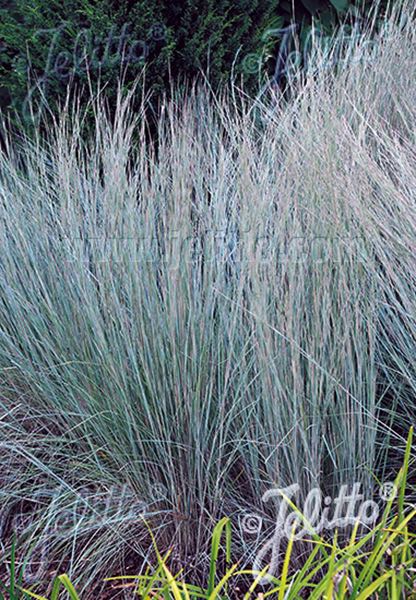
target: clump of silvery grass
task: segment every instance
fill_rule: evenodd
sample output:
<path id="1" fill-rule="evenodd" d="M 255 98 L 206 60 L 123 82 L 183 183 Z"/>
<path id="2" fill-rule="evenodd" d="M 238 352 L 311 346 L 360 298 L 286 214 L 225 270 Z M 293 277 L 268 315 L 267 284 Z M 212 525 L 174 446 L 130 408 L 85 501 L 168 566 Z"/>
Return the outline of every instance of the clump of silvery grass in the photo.
<path id="1" fill-rule="evenodd" d="M 414 145 L 416 90 L 413 76 L 416 33 L 410 22 L 398 26 L 393 18 L 371 47 L 365 37 L 351 41 L 349 62 L 333 69 L 317 46 L 315 67 L 289 82 L 297 92 L 289 97 L 273 92 L 252 104 L 235 91 L 216 98 L 205 89 L 176 95 L 161 111 L 156 145 L 148 140 L 144 114 L 131 114 L 129 97 L 121 97 L 111 118 L 102 99 L 92 101 L 96 127 L 86 135 L 81 110 L 67 108 L 48 133 L 14 147 L 11 140 L 0 158 L 0 326 L 2 498 L 4 532 L 17 528 L 23 545 L 45 564 L 62 565 L 75 581 L 83 574 L 86 586 L 101 573 L 146 565 L 150 544 L 144 519 L 156 534 L 161 549 L 175 542 L 178 562 L 203 568 L 211 525 L 224 515 L 258 512 L 273 525 L 273 510 L 260 500 L 267 489 L 299 483 L 303 497 L 316 485 L 334 496 L 341 485 L 359 481 L 368 497 L 392 466 L 387 461 L 392 445 L 399 453 L 409 421 L 414 419 L 415 376 L 415 278 L 416 178 Z M 253 540 L 241 535 L 237 555 L 249 557 L 255 550 Z"/>

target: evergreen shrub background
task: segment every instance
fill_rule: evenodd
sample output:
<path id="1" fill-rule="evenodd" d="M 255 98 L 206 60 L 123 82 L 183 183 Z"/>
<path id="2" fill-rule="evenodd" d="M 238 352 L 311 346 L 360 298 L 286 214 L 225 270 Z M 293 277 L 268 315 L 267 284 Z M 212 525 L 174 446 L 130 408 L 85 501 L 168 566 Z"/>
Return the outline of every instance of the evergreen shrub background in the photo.
<path id="1" fill-rule="evenodd" d="M 152 105 L 156 107 L 161 94 L 169 88 L 169 82 L 190 80 L 203 70 L 214 87 L 231 77 L 243 76 L 245 88 L 248 92 L 257 90 L 260 75 L 272 74 L 280 38 L 266 32 L 285 27 L 295 20 L 304 36 L 313 17 L 327 33 L 351 11 L 364 17 L 375 3 L 370 1 L 352 3 L 347 0 L 299 0 L 295 2 L 278 0 L 141 0 L 1 0 L 0 19 L 0 108 L 18 115 L 26 120 L 30 117 L 28 100 L 55 108 L 57 99 L 64 98 L 69 82 L 88 97 L 89 81 L 94 88 L 99 80 L 105 84 L 110 104 L 116 93 L 118 76 L 123 70 L 125 86 L 129 86 L 146 67 L 146 89 L 151 91 Z M 259 59 L 257 70 L 247 58 L 257 55 Z"/>

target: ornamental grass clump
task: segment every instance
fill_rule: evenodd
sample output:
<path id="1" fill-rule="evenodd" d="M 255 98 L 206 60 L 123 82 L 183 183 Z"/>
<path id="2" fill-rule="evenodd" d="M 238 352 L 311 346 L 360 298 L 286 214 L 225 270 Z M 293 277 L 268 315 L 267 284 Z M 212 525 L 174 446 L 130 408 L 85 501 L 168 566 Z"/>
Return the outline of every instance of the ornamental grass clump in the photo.
<path id="1" fill-rule="evenodd" d="M 368 33 L 352 41 L 348 60 L 333 66 L 318 46 L 308 69 L 291 76 L 284 94 L 273 90 L 251 102 L 236 88 L 215 97 L 206 87 L 176 93 L 161 109 L 156 142 L 148 139 L 145 111 L 133 115 L 129 95 L 120 97 L 113 113 L 107 110 L 104 91 L 84 111 L 71 101 L 54 122 L 32 139 L 7 139 L 0 157 L 0 367 L 1 540 L 9 546 L 13 530 L 33 559 L 27 579 L 41 580 L 50 568 L 66 573 L 82 591 L 105 575 L 146 566 L 154 555 L 145 520 L 153 532 L 161 553 L 174 544 L 176 563 L 204 576 L 208 570 L 210 530 L 222 516 L 258 512 L 272 528 L 274 511 L 260 500 L 267 489 L 299 483 L 301 500 L 317 485 L 333 498 L 340 486 L 359 482 L 368 498 L 401 463 L 406 433 L 415 416 L 416 279 L 415 258 L 416 202 L 415 112 L 416 88 L 413 76 L 416 36 L 409 8 L 407 20 L 396 18 L 368 45 Z M 238 559 L 250 561 L 255 551 L 252 537 L 235 536 L 234 551 Z M 290 557 L 301 564 L 301 554 Z"/>

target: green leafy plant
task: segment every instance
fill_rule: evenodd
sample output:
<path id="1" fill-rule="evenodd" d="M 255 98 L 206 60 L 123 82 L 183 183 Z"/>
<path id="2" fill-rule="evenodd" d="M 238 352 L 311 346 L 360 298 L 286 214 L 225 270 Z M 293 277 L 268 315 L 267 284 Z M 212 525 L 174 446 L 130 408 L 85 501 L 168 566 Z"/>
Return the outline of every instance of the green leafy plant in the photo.
<path id="1" fill-rule="evenodd" d="M 224 589 L 226 584 L 242 576 L 252 575 L 253 582 L 241 598 L 275 598 L 279 600 L 300 600 L 306 596 L 312 600 L 365 600 L 379 594 L 387 600 L 395 600 L 414 597 L 416 581 L 416 536 L 413 532 L 416 510 L 412 507 L 404 510 L 407 478 L 413 434 L 412 428 L 408 437 L 404 463 L 394 483 L 398 491 L 398 498 L 392 497 L 388 502 L 379 523 L 370 531 L 358 538 L 359 520 L 354 526 L 348 543 L 344 546 L 338 545 L 336 531 L 332 543 L 312 532 L 309 552 L 301 568 L 295 571 L 291 564 L 294 536 L 289 538 L 279 579 L 270 576 L 270 584 L 265 588 L 260 588 L 259 583 L 267 572 L 268 566 L 261 572 L 255 572 L 248 569 L 238 570 L 237 563 L 222 576 L 218 576 L 218 584 L 214 586 L 221 534 L 229 520 L 223 519 L 216 527 L 213 533 L 209 582 L 206 588 L 186 583 L 180 573 L 173 576 L 168 567 L 169 553 L 163 557 L 157 552 L 158 566 L 153 573 L 137 576 L 111 578 L 107 581 L 135 581 L 135 593 L 144 600 L 155 598 L 182 600 L 225 600 L 229 597 Z M 228 559 L 230 554 L 230 532 L 227 536 L 226 551 Z"/>
<path id="2" fill-rule="evenodd" d="M 24 571 L 24 565 L 18 569 L 16 562 L 16 542 L 14 538 L 11 545 L 10 560 L 8 561 L 9 573 L 9 583 L 7 584 L 0 580 L 0 600 L 20 600 L 21 596 L 20 588 L 22 584 Z"/>

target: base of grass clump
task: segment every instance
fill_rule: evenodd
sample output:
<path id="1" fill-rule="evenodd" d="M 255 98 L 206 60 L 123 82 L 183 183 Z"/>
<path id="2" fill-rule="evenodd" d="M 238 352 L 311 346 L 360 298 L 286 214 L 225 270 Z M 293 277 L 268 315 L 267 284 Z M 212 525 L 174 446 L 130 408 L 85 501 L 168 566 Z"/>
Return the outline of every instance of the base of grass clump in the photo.
<path id="1" fill-rule="evenodd" d="M 146 600 L 242 600 L 272 598 L 278 600 L 362 600 L 374 598 L 389 600 L 409 599 L 416 597 L 416 539 L 415 528 L 416 508 L 407 505 L 405 498 L 413 430 L 409 434 L 405 456 L 405 462 L 394 483 L 395 494 L 389 499 L 377 525 L 364 533 L 362 522 L 356 520 L 346 544 L 339 544 L 337 531 L 328 541 L 314 531 L 303 514 L 293 506 L 299 517 L 299 526 L 309 528 L 308 536 L 302 540 L 308 548 L 301 565 L 293 566 L 292 559 L 296 530 L 295 526 L 279 559 L 279 573 L 270 574 L 270 564 L 266 564 L 260 572 L 238 562 L 232 564 L 232 532 L 230 518 L 223 518 L 215 527 L 212 536 L 208 578 L 206 585 L 195 584 L 181 572 L 175 573 L 170 567 L 171 551 L 161 554 L 152 535 L 157 561 L 156 568 L 147 567 L 142 574 L 111 577 L 106 580 L 109 588 L 99 597 L 116 598 L 122 593 L 132 594 Z M 0 582 L 2 598 L 17 600 L 24 598 L 34 598 L 40 600 L 57 600 L 62 590 L 66 591 L 72 600 L 79 600 L 90 595 L 79 596 L 67 575 L 60 575 L 55 579 L 49 596 L 44 596 L 24 587 L 22 583 L 25 565 L 18 570 L 14 548 L 10 562 L 10 581 L 8 585 Z"/>

